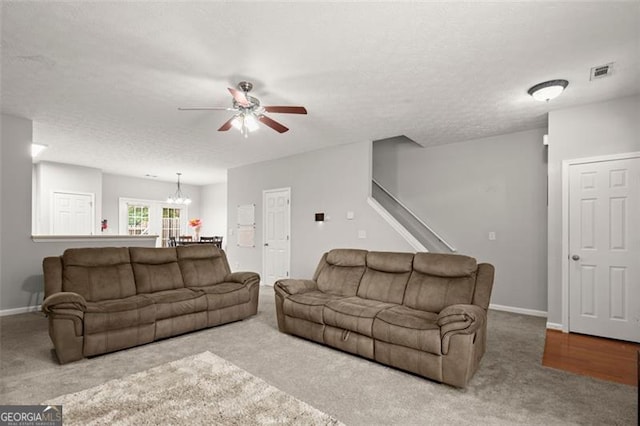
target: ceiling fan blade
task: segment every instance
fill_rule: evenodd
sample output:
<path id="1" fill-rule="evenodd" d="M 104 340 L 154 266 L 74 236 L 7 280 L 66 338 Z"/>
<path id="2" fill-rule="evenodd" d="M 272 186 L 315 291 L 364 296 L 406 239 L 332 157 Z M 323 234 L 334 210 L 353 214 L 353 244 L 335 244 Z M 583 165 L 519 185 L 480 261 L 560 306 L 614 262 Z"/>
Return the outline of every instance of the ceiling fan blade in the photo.
<path id="1" fill-rule="evenodd" d="M 299 106 L 264 106 L 265 111 L 272 113 L 279 113 L 300 114 L 307 114 L 306 108 Z"/>
<path id="2" fill-rule="evenodd" d="M 259 115 L 258 120 L 269 127 L 270 127 L 280 133 L 283 133 L 288 131 L 289 129 L 283 125 L 268 117 L 264 115 Z"/>
<path id="3" fill-rule="evenodd" d="M 178 110 L 184 111 L 195 110 L 233 110 L 232 108 L 224 107 L 178 107 Z"/>
<path id="4" fill-rule="evenodd" d="M 219 131 L 228 131 L 232 126 L 232 121 L 234 120 L 235 116 L 234 116 L 222 125 L 218 130 Z"/>
<path id="5" fill-rule="evenodd" d="M 244 107 L 246 107 L 250 106 L 250 103 L 244 93 L 235 89 L 231 88 L 228 88 L 229 91 L 238 104 Z"/>

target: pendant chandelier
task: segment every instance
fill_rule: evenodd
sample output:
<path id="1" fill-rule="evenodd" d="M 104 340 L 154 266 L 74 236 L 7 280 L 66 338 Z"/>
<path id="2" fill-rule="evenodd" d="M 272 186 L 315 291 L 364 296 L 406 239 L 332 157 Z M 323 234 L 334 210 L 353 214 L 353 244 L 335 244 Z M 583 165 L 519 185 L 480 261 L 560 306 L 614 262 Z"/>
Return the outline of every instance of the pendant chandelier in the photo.
<path id="1" fill-rule="evenodd" d="M 176 173 L 178 177 L 177 180 L 177 188 L 174 194 L 170 195 L 167 199 L 167 203 L 172 204 L 183 204 L 187 205 L 191 203 L 191 199 L 185 194 L 181 191 L 180 177 L 182 173 Z"/>

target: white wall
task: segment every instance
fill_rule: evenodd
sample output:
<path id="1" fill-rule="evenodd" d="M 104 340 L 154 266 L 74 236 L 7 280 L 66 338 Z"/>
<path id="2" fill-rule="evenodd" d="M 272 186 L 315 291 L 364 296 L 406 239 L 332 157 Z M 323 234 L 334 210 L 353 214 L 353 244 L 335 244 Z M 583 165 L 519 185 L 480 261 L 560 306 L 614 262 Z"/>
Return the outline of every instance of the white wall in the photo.
<path id="1" fill-rule="evenodd" d="M 131 198 L 164 202 L 169 195 L 173 194 L 176 190 L 176 182 L 164 182 L 151 179 L 139 178 L 108 174 L 103 174 L 102 179 L 102 205 L 102 219 L 107 219 L 111 232 L 118 233 L 119 225 L 119 198 Z M 201 213 L 201 186 L 187 185 L 181 183 L 182 191 L 191 198 L 192 202 L 187 208 L 187 219 L 200 217 Z"/>
<path id="2" fill-rule="evenodd" d="M 208 185 L 202 187 L 201 217 L 203 224 L 201 231 L 201 236 L 225 236 L 227 227 L 227 182 Z M 223 246 L 227 244 L 227 239 L 223 238 Z"/>
<path id="3" fill-rule="evenodd" d="M 367 203 L 370 187 L 371 142 L 365 142 L 335 147 L 228 170 L 228 227 L 233 229 L 237 221 L 237 205 L 256 203 L 256 248 L 237 248 L 236 234 L 228 236 L 227 252 L 233 270 L 251 270 L 262 274 L 262 244 L 263 238 L 262 207 L 262 190 L 291 186 L 291 277 L 310 278 L 314 271 L 323 252 L 333 248 L 360 248 L 372 250 L 399 251 L 412 251 L 411 247 L 391 229 Z M 314 221 L 315 212 L 323 212 L 332 218 L 321 225 Z M 355 211 L 355 220 L 346 220 L 346 211 Z M 358 230 L 366 230 L 367 239 L 357 239 Z"/>
<path id="4" fill-rule="evenodd" d="M 36 202 L 35 211 L 35 225 L 34 234 L 45 235 L 51 234 L 51 223 L 53 216 L 52 205 L 52 195 L 54 191 L 86 193 L 93 194 L 95 202 L 94 209 L 94 221 L 93 234 L 100 234 L 100 225 L 102 206 L 102 173 L 100 169 L 50 162 L 41 161 L 35 165 L 35 198 Z"/>
<path id="5" fill-rule="evenodd" d="M 61 255 L 67 247 L 97 247 L 106 245 L 100 241 L 72 242 L 43 242 L 35 243 L 32 239 L 32 181 L 33 167 L 30 152 L 30 146 L 32 142 L 32 122 L 27 119 L 1 114 L 0 119 L 1 134 L 0 146 L 0 253 L 0 315 L 23 312 L 27 307 L 32 309 L 41 303 L 43 295 L 42 261 L 44 257 Z M 136 240 L 135 245 L 147 245 Z M 119 242 L 119 246 L 127 245 Z"/>
<path id="6" fill-rule="evenodd" d="M 640 95 L 614 100 L 549 112 L 549 159 L 548 176 L 549 184 L 548 233 L 548 322 L 558 325 L 562 324 L 562 238 L 562 183 L 561 179 L 562 161 L 573 159 L 636 151 L 640 151 Z"/>
<path id="7" fill-rule="evenodd" d="M 546 259 L 546 150 L 542 143 L 544 128 L 522 132 L 425 148 L 413 143 L 378 142 L 374 144 L 373 176 L 387 189 L 456 248 L 459 253 L 473 256 L 479 260 L 492 263 L 497 269 L 491 303 L 521 309 L 545 312 L 547 308 Z M 496 241 L 488 240 L 489 232 L 496 232 Z"/>
<path id="8" fill-rule="evenodd" d="M 0 226 L 1 232 L 0 244 L 2 248 L 0 286 L 0 308 L 7 307 L 24 306 L 28 304 L 30 291 L 34 285 L 29 274 L 34 271 L 30 266 L 32 260 L 30 253 L 32 246 L 31 237 L 31 204 L 32 200 L 31 189 L 32 164 L 30 154 L 30 146 L 32 142 L 32 124 L 30 120 L 2 114 L 1 119 L 1 138 L 2 162 L 1 166 L 2 184 L 0 197 L 2 214 Z"/>

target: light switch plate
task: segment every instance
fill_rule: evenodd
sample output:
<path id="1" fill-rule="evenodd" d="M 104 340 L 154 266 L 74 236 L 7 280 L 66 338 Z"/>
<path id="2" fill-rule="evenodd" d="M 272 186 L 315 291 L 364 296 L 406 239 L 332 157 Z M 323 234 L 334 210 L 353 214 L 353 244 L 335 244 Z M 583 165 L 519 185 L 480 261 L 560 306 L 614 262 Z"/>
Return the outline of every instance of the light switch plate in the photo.
<path id="1" fill-rule="evenodd" d="M 352 211 L 347 211 L 346 216 L 347 220 L 353 220 L 355 216 L 354 212 Z"/>
<path id="2" fill-rule="evenodd" d="M 492 241 L 495 240 L 496 240 L 496 232 L 492 231 L 488 233 L 488 239 Z"/>

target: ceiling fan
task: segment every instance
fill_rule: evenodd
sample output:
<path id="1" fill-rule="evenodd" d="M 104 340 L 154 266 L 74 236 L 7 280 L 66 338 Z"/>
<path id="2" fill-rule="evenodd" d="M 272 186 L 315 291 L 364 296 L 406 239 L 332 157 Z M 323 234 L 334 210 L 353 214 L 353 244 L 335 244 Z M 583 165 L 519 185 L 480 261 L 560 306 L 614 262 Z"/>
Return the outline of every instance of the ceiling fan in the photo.
<path id="1" fill-rule="evenodd" d="M 237 128 L 247 138 L 248 133 L 257 130 L 260 122 L 280 133 L 287 132 L 289 129 L 280 123 L 270 118 L 264 114 L 265 112 L 274 113 L 303 114 L 307 114 L 307 110 L 301 106 L 261 106 L 260 101 L 256 98 L 247 94 L 253 89 L 253 83 L 242 81 L 237 86 L 239 90 L 232 88 L 228 88 L 233 98 L 232 103 L 232 107 L 180 107 L 179 110 L 219 110 L 234 111 L 235 115 L 221 126 L 217 131 L 226 131 L 233 127 Z"/>

